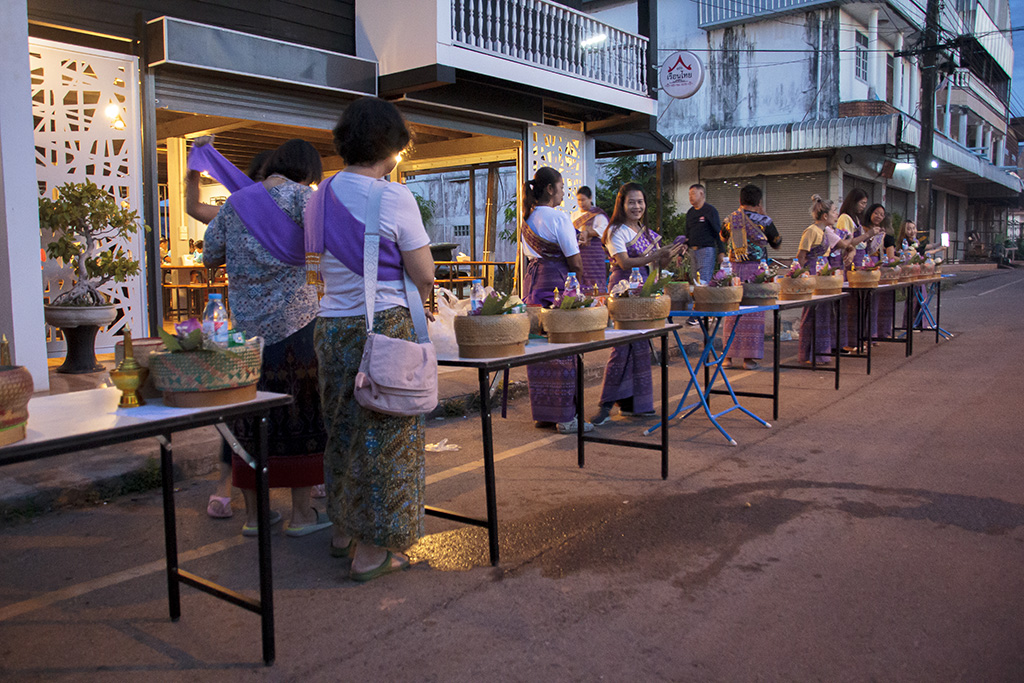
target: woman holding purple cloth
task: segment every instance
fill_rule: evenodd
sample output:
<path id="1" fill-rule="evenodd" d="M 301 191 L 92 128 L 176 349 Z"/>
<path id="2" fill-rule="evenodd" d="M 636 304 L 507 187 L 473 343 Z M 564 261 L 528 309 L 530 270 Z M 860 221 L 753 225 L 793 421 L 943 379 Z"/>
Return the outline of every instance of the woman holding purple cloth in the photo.
<path id="1" fill-rule="evenodd" d="M 262 336 L 264 340 L 263 363 L 258 389 L 294 395 L 294 404 L 271 411 L 269 418 L 269 486 L 292 488 L 292 510 L 285 532 L 288 536 L 302 536 L 330 527 L 330 522 L 310 504 L 311 487 L 324 483 L 323 454 L 326 436 L 321 415 L 313 337 L 317 308 L 316 292 L 307 286 L 302 247 L 304 209 L 312 193 L 309 185 L 319 181 L 323 173 L 320 156 L 310 143 L 297 139 L 286 142 L 273 153 L 265 165 L 266 180 L 253 183 L 237 170 L 238 187 L 212 220 L 205 233 L 205 264 L 212 268 L 226 263 L 232 317 L 248 337 Z M 235 455 L 232 462 L 233 484 L 244 492 L 246 521 L 242 535 L 256 536 L 255 479 L 252 469 Z M 233 426 L 236 437 L 246 450 L 254 448 L 257 437 L 255 421 L 240 421 Z M 190 168 L 208 164 L 216 177 L 224 177 L 214 167 L 217 155 L 200 145 L 190 158 Z M 275 512 L 272 524 L 282 518 Z"/>
<path id="2" fill-rule="evenodd" d="M 608 229 L 605 234 L 605 244 L 613 263 L 609 283 L 609 291 L 617 283 L 628 278 L 633 268 L 638 268 L 642 277 L 647 278 L 651 267 L 659 269 L 686 250 L 685 244 L 678 243 L 668 247 L 660 246 L 661 236 L 645 226 L 646 208 L 646 196 L 642 186 L 636 183 L 625 183 L 619 190 Z M 601 425 L 609 422 L 611 407 L 617 403 L 623 416 L 645 416 L 654 414 L 650 344 L 646 340 L 623 346 L 614 347 L 605 369 L 599 412 L 593 419 L 593 424 Z"/>
<path id="3" fill-rule="evenodd" d="M 524 184 L 524 211 L 525 221 L 521 229 L 523 254 L 527 261 L 523 287 L 525 303 L 529 306 L 550 306 L 554 300 L 554 290 L 563 288 L 569 272 L 583 273 L 583 265 L 576 231 L 569 216 L 558 208 L 563 202 L 564 182 L 559 172 L 550 167 L 540 167 L 533 178 Z M 578 428 L 575 400 L 576 362 L 573 357 L 528 365 L 527 370 L 532 416 L 539 428 L 555 427 L 560 433 L 575 433 Z M 593 425 L 584 422 L 584 430 L 589 431 Z"/>

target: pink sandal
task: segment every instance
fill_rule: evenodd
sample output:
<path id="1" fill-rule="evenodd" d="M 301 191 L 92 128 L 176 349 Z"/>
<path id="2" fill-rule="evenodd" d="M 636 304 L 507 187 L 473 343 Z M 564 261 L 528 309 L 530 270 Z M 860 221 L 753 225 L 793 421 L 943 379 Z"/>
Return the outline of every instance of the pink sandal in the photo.
<path id="1" fill-rule="evenodd" d="M 233 511 L 231 507 L 231 497 L 222 497 L 210 495 L 207 511 L 208 516 L 215 518 L 229 518 L 233 516 Z"/>

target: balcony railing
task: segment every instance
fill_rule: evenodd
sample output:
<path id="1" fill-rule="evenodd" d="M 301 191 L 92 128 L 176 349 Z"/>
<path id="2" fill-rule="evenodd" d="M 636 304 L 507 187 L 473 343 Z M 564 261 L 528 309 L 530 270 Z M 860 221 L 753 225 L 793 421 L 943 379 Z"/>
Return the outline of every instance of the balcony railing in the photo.
<path id="1" fill-rule="evenodd" d="M 823 6 L 837 6 L 844 4 L 836 0 L 699 0 L 699 26 L 703 29 L 719 28 L 724 26 L 762 19 L 774 14 L 806 11 Z M 924 23 L 924 3 L 919 0 L 888 0 L 877 5 L 890 5 L 905 16 L 912 25 L 922 27 Z"/>
<path id="2" fill-rule="evenodd" d="M 646 38 L 617 29 L 574 10 L 543 0 L 451 0 L 452 39 L 454 44 L 556 72 L 591 80 L 598 83 L 645 96 L 649 95 L 647 82 L 648 42 Z"/>

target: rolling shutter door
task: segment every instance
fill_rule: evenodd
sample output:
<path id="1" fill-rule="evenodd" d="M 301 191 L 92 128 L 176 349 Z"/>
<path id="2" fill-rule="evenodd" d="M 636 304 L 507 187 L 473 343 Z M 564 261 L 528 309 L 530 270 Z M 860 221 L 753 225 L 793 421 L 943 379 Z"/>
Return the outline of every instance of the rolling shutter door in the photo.
<path id="1" fill-rule="evenodd" d="M 772 257 L 781 260 L 788 260 L 796 256 L 800 238 L 805 228 L 812 222 L 809 212 L 811 195 L 816 193 L 825 196 L 828 191 L 828 176 L 826 172 L 711 180 L 705 183 L 707 190 L 707 201 L 717 208 L 723 219 L 739 206 L 739 191 L 745 184 L 753 184 L 761 187 L 764 193 L 763 205 L 766 213 L 771 217 L 783 239 L 779 251 L 771 251 Z"/>

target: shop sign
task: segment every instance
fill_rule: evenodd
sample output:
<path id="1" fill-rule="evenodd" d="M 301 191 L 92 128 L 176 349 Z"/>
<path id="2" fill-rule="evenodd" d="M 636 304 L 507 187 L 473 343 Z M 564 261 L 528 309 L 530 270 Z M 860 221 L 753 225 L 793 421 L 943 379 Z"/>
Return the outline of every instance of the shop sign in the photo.
<path id="1" fill-rule="evenodd" d="M 662 64 L 660 70 L 660 82 L 663 92 L 674 98 L 685 99 L 694 95 L 700 88 L 704 79 L 704 67 L 696 54 L 688 51 L 675 51 Z"/>

